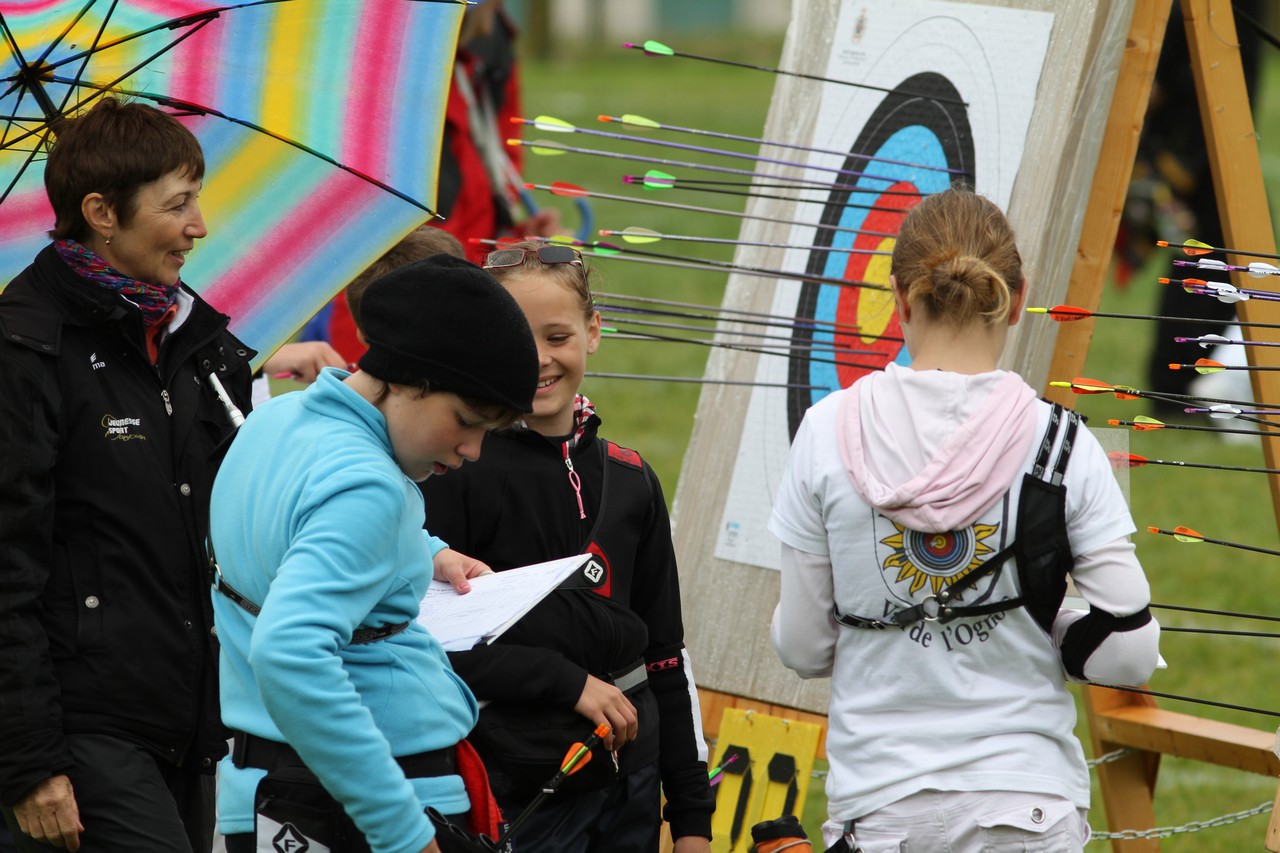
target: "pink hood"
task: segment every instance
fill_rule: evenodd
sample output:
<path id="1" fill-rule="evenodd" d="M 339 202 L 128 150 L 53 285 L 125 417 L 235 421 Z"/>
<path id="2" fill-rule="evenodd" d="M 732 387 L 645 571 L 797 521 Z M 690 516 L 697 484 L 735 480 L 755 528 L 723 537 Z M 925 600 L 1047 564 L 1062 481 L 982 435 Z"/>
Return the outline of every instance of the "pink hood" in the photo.
<path id="1" fill-rule="evenodd" d="M 884 372 L 864 377 L 843 394 L 838 419 L 840 449 L 844 466 L 855 488 L 869 504 L 896 522 L 920 532 L 946 532 L 967 526 L 1008 489 L 1025 466 L 1036 432 L 1036 394 L 1016 373 L 1001 371 L 972 375 L 943 371 L 917 371 L 891 363 Z"/>

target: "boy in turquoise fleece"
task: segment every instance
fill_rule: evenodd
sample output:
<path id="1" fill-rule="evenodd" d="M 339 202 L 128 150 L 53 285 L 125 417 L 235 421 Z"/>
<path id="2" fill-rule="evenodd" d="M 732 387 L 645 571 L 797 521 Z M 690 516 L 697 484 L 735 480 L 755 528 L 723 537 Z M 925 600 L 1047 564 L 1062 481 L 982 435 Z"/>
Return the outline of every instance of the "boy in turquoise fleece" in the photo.
<path id="1" fill-rule="evenodd" d="M 488 569 L 423 531 L 424 505 L 416 482 L 478 457 L 484 432 L 530 410 L 537 379 L 537 351 L 518 305 L 489 275 L 467 262 L 442 254 L 394 271 L 371 285 L 363 300 L 364 329 L 370 345 L 354 374 L 328 368 L 307 390 L 273 399 L 249 416 L 228 452 L 214 485 L 211 530 L 223 587 L 213 597 L 220 644 L 222 720 L 237 733 L 238 749 L 222 763 L 218 810 L 229 853 L 255 849 L 255 793 L 267 770 L 252 758 L 288 745 L 346 812 L 374 853 L 435 853 L 438 849 L 424 806 L 457 817 L 471 808 L 461 777 L 450 773 L 411 779 L 395 758 L 450 753 L 477 721 L 477 704 L 434 638 L 414 620 L 432 575 L 467 590 L 466 579 Z M 357 632 L 372 628 L 391 634 L 366 642 Z"/>

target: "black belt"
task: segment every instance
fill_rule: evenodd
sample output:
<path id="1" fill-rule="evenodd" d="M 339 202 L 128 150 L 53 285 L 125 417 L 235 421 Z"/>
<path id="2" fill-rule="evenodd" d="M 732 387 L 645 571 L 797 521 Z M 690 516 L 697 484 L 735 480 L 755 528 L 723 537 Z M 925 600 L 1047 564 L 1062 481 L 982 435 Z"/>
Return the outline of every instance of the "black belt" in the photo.
<path id="1" fill-rule="evenodd" d="M 232 761 L 237 768 L 251 767 L 270 771 L 280 767 L 306 765 L 290 745 L 236 731 L 233 742 Z M 450 747 L 394 758 L 408 778 L 421 778 L 443 776 L 456 774 L 456 748 Z"/>

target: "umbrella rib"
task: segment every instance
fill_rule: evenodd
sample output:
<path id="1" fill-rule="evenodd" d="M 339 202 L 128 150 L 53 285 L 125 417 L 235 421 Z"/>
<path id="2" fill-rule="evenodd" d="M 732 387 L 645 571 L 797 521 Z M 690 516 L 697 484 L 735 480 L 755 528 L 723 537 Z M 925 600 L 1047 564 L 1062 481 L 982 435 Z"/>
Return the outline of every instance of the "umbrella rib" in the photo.
<path id="1" fill-rule="evenodd" d="M 31 149 L 21 167 L 16 170 L 13 178 L 0 196 L 0 205 L 6 200 L 15 187 L 22 176 L 30 165 L 36 158 L 41 146 L 37 145 Z"/>
<path id="2" fill-rule="evenodd" d="M 108 24 L 118 4 L 118 0 L 111 0 L 109 8 L 103 16 L 90 48 L 82 54 L 83 58 L 79 70 L 75 75 L 73 84 L 67 88 L 56 111 L 58 116 L 65 116 L 67 105 L 71 101 L 91 58 L 97 51 Z M 42 65 L 56 44 L 60 42 L 75 22 L 74 20 L 55 42 L 51 42 L 42 55 L 40 61 Z M 88 4 L 83 8 L 77 20 L 86 13 L 97 0 L 89 0 Z M 43 93 L 45 101 L 49 101 L 47 93 Z M 37 101 L 41 100 L 37 95 Z M 51 121 L 53 116 L 48 117 Z"/>
<path id="3" fill-rule="evenodd" d="M 63 77 L 50 74 L 47 78 L 52 82 L 64 84 L 68 87 L 67 94 L 58 110 L 59 115 L 66 115 L 68 103 L 77 89 L 84 88 L 92 90 L 93 94 L 73 105 L 72 110 L 78 110 L 98 97 L 108 92 L 116 92 L 125 93 L 125 90 L 115 88 L 117 84 L 131 76 L 163 54 L 171 50 L 187 38 L 193 35 L 217 17 L 216 15 L 198 21 L 198 25 L 193 26 L 177 38 L 108 83 L 102 84 L 87 83 L 78 75 L 74 77 Z M 41 129 L 36 129 L 22 134 L 10 140 L 5 140 L 0 147 L 9 148 L 31 136 L 41 133 Z M 263 2 L 289 2 L 289 0 L 263 0 Z M 87 51 L 81 56 L 91 57 L 95 51 Z M 118 41 L 102 47 L 102 49 L 121 43 Z"/>

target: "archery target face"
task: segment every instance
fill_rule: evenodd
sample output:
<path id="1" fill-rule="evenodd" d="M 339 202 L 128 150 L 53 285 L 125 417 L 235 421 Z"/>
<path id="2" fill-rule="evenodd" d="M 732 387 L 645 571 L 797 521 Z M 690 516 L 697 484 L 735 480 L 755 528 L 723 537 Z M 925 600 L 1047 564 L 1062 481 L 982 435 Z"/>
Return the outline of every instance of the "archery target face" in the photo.
<path id="1" fill-rule="evenodd" d="M 813 138 L 784 140 L 831 151 L 811 154 L 802 179 L 827 188 L 805 190 L 795 218 L 813 223 L 792 228 L 792 246 L 785 254 L 784 268 L 861 285 L 778 281 L 772 313 L 798 319 L 791 358 L 760 358 L 756 382 L 783 387 L 756 387 L 750 399 L 715 556 L 776 569 L 779 543 L 765 529 L 791 440 L 808 408 L 823 397 L 892 362 L 909 364 L 889 285 L 890 257 L 856 250 L 891 253 L 903 215 L 923 197 L 961 181 L 1007 209 L 1021 157 L 1053 20 L 1052 13 L 927 0 L 879 4 L 853 1 L 842 5 L 825 77 L 865 84 L 869 89 L 824 82 Z"/>

